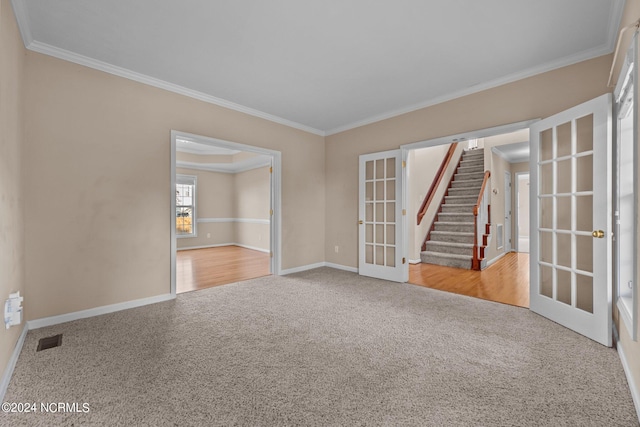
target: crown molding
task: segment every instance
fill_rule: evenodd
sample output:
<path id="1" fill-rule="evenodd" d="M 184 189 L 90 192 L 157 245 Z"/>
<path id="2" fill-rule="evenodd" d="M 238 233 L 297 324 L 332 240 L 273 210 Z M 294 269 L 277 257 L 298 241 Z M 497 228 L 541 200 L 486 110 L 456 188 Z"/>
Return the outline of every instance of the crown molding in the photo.
<path id="1" fill-rule="evenodd" d="M 17 24 L 22 37 L 25 48 L 30 48 L 29 47 L 33 42 L 33 38 L 30 29 L 26 1 L 18 0 L 11 0 L 12 7 Z"/>
<path id="2" fill-rule="evenodd" d="M 266 120 L 317 135 L 322 136 L 326 135 L 323 131 L 292 121 L 223 99 L 152 77 L 82 55 L 37 41 L 32 41 L 27 45 L 23 35 L 23 39 L 28 50 L 57 58 L 131 80 L 189 97 L 195 99 Z M 30 34 L 27 24 L 18 25 L 26 28 L 25 32 Z M 14 0 L 19 4 L 19 0 Z"/>
<path id="3" fill-rule="evenodd" d="M 423 102 L 399 109 L 391 111 L 329 130 L 324 133 L 329 136 L 388 119 L 429 107 L 486 90 L 494 88 L 510 83 L 540 74 L 601 56 L 611 53 L 613 51 L 607 46 L 604 45 L 597 48 L 592 49 L 554 61 L 550 62 L 516 73 L 444 95 Z"/>
<path id="4" fill-rule="evenodd" d="M 142 83 L 246 114 L 324 137 L 332 135 L 415 111 L 506 84 L 539 74 L 611 53 L 614 48 L 624 8 L 625 0 L 612 0 L 609 18 L 609 29 L 606 43 L 598 47 L 591 49 L 496 79 L 405 107 L 389 111 L 325 131 L 321 130 L 206 94 L 101 61 L 33 40 L 30 28 L 26 4 L 26 0 L 11 0 L 14 12 L 23 41 L 27 49 Z"/>
<path id="5" fill-rule="evenodd" d="M 271 165 L 271 159 L 269 158 L 254 157 L 240 162 L 232 163 L 201 163 L 181 161 L 176 161 L 176 167 L 190 169 L 214 172 L 235 174 L 269 166 Z"/>

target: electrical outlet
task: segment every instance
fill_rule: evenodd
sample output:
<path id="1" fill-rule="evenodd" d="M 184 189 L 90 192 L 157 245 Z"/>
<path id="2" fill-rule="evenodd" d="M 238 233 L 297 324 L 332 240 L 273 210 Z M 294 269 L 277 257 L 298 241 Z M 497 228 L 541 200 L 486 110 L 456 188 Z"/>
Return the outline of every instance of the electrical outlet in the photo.
<path id="1" fill-rule="evenodd" d="M 207 238 L 211 238 L 211 233 L 207 233 Z"/>
<path id="2" fill-rule="evenodd" d="M 340 246 L 336 245 L 334 251 L 335 249 L 335 253 L 339 253 L 339 247 Z"/>

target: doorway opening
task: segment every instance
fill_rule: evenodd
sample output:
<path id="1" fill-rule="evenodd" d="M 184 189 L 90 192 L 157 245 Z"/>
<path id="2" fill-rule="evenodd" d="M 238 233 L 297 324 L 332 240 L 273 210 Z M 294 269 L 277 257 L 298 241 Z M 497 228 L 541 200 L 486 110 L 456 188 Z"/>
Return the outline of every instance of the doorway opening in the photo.
<path id="1" fill-rule="evenodd" d="M 273 274 L 280 274 L 280 182 L 281 158 L 279 152 L 172 130 L 171 146 L 171 293 L 176 294 Z"/>
<path id="2" fill-rule="evenodd" d="M 529 141 L 528 122 L 516 124 L 413 144 L 403 147 L 407 161 L 406 186 L 407 225 L 407 252 L 409 260 L 409 283 L 523 307 L 529 307 L 529 254 L 515 252 L 516 244 L 512 243 L 517 221 L 512 221 L 512 213 L 516 211 L 517 194 L 511 183 L 511 177 L 529 170 Z M 485 197 L 489 215 L 486 225 L 474 223 L 474 209 L 481 206 Z M 475 266 L 473 256 L 477 243 L 483 259 Z"/>

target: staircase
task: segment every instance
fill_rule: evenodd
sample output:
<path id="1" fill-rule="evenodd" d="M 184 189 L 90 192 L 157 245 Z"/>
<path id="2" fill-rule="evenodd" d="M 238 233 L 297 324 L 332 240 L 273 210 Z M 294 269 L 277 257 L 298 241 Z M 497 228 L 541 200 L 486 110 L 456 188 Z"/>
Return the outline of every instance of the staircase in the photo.
<path id="1" fill-rule="evenodd" d="M 421 262 L 466 269 L 471 269 L 472 265 L 474 241 L 474 219 L 473 208 L 477 202 L 484 178 L 484 149 L 475 149 L 464 152 L 435 219 L 421 253 Z"/>

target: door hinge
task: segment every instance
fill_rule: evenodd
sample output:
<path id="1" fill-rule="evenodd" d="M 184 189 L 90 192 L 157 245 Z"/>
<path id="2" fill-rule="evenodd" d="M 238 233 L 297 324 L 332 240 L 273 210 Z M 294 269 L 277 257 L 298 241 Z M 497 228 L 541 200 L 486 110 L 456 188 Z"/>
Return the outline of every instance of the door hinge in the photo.
<path id="1" fill-rule="evenodd" d="M 406 259 L 404 256 L 402 259 L 402 264 L 405 264 L 406 263 Z"/>
<path id="2" fill-rule="evenodd" d="M 269 172 L 272 173 L 273 172 L 273 168 L 271 167 L 270 166 Z"/>
<path id="3" fill-rule="evenodd" d="M 270 210 L 270 215 L 273 216 L 273 209 Z"/>
<path id="4" fill-rule="evenodd" d="M 406 161 L 403 160 L 402 163 L 402 167 L 405 168 L 406 166 Z"/>
<path id="5" fill-rule="evenodd" d="M 273 252 L 270 252 L 270 257 L 273 258 Z"/>
<path id="6" fill-rule="evenodd" d="M 403 208 L 402 213 L 403 216 L 406 215 L 406 209 L 404 209 Z"/>

